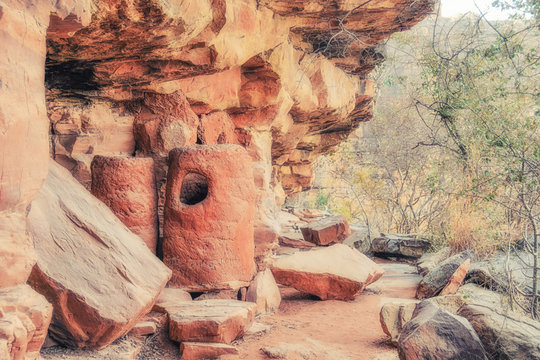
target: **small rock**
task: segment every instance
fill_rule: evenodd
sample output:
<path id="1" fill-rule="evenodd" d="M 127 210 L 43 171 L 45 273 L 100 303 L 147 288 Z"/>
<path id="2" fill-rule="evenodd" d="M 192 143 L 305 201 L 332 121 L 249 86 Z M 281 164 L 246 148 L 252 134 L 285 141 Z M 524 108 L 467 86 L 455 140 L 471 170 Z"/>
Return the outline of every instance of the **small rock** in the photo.
<path id="1" fill-rule="evenodd" d="M 412 317 L 412 315 L 416 306 L 416 303 L 387 303 L 382 306 L 380 313 L 380 321 L 383 332 L 391 337 L 391 342 L 395 345 L 397 345 L 397 341 L 400 333 L 404 326 Z"/>
<path id="2" fill-rule="evenodd" d="M 451 360 L 455 359 L 466 360 L 488 360 L 487 355 L 479 338 L 471 325 L 465 318 L 454 315 L 429 301 L 423 301 L 416 306 L 411 320 L 406 323 L 398 339 L 398 349 L 401 360 L 419 359 L 428 360 Z"/>
<path id="3" fill-rule="evenodd" d="M 448 283 L 445 287 L 440 293 L 439 295 L 442 296 L 451 294 L 455 294 L 461 285 L 467 273 L 471 262 L 469 258 L 461 264 L 450 278 Z"/>
<path id="4" fill-rule="evenodd" d="M 307 226 L 300 228 L 305 241 L 321 246 L 325 246 L 342 242 L 351 234 L 347 220 L 341 216 L 336 216 L 332 217 L 329 217 L 307 225 Z"/>
<path id="5" fill-rule="evenodd" d="M 153 311 L 164 313 L 166 312 L 166 308 L 173 306 L 179 302 L 188 301 L 188 302 L 192 301 L 192 297 L 191 297 L 190 293 L 178 288 L 164 288 L 161 292 L 153 307 Z"/>
<path id="6" fill-rule="evenodd" d="M 269 269 L 265 269 L 257 274 L 248 289 L 246 296 L 246 301 L 257 303 L 257 314 L 272 312 L 278 309 L 281 302 L 281 295 L 279 289 L 272 273 Z"/>
<path id="7" fill-rule="evenodd" d="M 182 342 L 180 345 L 180 350 L 182 354 L 181 360 L 189 360 L 212 359 L 218 359 L 221 355 L 234 354 L 232 355 L 239 353 L 236 347 L 230 345 L 218 343 L 189 342 Z"/>
<path id="8" fill-rule="evenodd" d="M 371 251 L 377 255 L 382 256 L 393 256 L 409 258 L 420 258 L 431 245 L 429 241 L 424 239 L 420 239 L 415 235 L 391 234 L 381 234 L 381 237 L 375 238 L 371 244 Z"/>
<path id="9" fill-rule="evenodd" d="M 466 260 L 472 257 L 473 253 L 470 251 L 464 251 L 449 258 L 425 276 L 420 283 L 417 289 L 416 296 L 419 299 L 427 298 L 435 296 L 447 285 L 451 277 L 462 263 Z"/>
<path id="10" fill-rule="evenodd" d="M 239 294 L 239 290 L 235 289 L 231 290 L 229 290 L 213 291 L 205 292 L 199 296 L 194 299 L 196 301 L 208 300 L 212 299 L 233 300 L 238 300 Z"/>
<path id="11" fill-rule="evenodd" d="M 261 335 L 266 333 L 270 331 L 273 327 L 272 325 L 258 322 L 254 322 L 245 333 L 246 336 L 257 335 Z"/>
<path id="12" fill-rule="evenodd" d="M 166 310 L 169 316 L 169 337 L 173 340 L 179 342 L 187 341 L 221 343 L 230 343 L 237 338 L 243 335 L 253 321 L 256 309 L 256 304 L 248 302 L 243 302 L 235 300 L 201 300 L 203 301 L 181 302 L 172 306 L 168 306 Z"/>
<path id="13" fill-rule="evenodd" d="M 156 333 L 157 329 L 157 327 L 155 323 L 150 321 L 144 321 L 137 323 L 132 329 L 129 334 L 136 336 L 145 336 L 150 335 Z"/>
<path id="14" fill-rule="evenodd" d="M 280 246 L 284 246 L 299 249 L 308 249 L 318 246 L 313 243 L 303 240 L 302 235 L 299 231 L 298 233 L 290 233 L 280 234 L 278 239 Z"/>
<path id="15" fill-rule="evenodd" d="M 343 244 L 336 244 L 329 247 L 317 248 L 312 250 L 300 252 L 278 258 L 272 266 L 272 273 L 279 284 L 293 287 L 301 291 L 317 296 L 322 299 L 352 300 L 370 284 L 379 279 L 384 272 L 382 268 L 363 254 Z"/>

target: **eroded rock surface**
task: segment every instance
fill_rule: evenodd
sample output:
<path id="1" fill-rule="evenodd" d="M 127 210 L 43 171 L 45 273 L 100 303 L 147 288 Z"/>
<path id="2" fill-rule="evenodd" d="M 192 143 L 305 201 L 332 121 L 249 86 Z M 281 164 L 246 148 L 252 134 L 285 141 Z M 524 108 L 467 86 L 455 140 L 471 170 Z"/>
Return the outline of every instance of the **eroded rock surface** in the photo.
<path id="1" fill-rule="evenodd" d="M 371 251 L 377 255 L 410 258 L 420 258 L 431 245 L 427 240 L 419 238 L 414 235 L 392 234 L 381 234 L 381 236 L 374 239 L 371 244 Z"/>
<path id="2" fill-rule="evenodd" d="M 277 283 L 293 287 L 301 291 L 318 296 L 322 299 L 328 299 L 351 300 L 364 290 L 366 286 L 376 281 L 383 275 L 384 271 L 381 267 L 364 255 L 353 249 L 343 244 L 336 244 L 329 247 L 314 249 L 280 257 L 273 263 L 272 270 Z"/>
<path id="3" fill-rule="evenodd" d="M 52 314 L 52 307 L 43 296 L 37 293 L 27 285 L 18 285 L 8 288 L 0 289 L 0 359 L 26 359 L 28 360 L 40 358 L 40 350 L 45 340 Z"/>
<path id="4" fill-rule="evenodd" d="M 136 158 L 95 156 L 91 164 L 92 176 L 91 193 L 105 203 L 128 228 L 143 239 L 152 253 L 156 252 L 158 234 L 157 223 L 157 196 L 154 178 L 154 161 L 150 158 Z"/>
<path id="5" fill-rule="evenodd" d="M 243 285 L 248 285 L 255 272 L 254 253 L 254 222 L 255 193 L 251 160 L 246 151 L 238 145 L 200 145 L 173 150 L 170 155 L 165 212 L 163 260 L 173 271 L 171 285 L 197 291 L 217 289 L 237 289 Z"/>
<path id="6" fill-rule="evenodd" d="M 75 347 L 103 348 L 130 330 L 144 314 L 150 311 L 156 299 L 170 277 L 171 272 L 150 251 L 140 237 L 132 233 L 112 212 L 108 207 L 94 197 L 61 166 L 51 161 L 49 167 L 49 174 L 44 185 L 34 200 L 28 217 L 30 234 L 33 238 L 37 256 L 37 262 L 28 281 L 34 289 L 45 296 L 54 306 L 53 318 L 49 332 L 52 338 L 61 343 Z"/>

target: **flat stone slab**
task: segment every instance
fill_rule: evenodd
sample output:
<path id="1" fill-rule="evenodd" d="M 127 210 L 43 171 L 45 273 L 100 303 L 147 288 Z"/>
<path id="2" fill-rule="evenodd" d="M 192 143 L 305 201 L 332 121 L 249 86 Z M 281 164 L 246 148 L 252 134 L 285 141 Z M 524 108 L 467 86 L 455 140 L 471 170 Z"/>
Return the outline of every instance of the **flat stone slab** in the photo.
<path id="1" fill-rule="evenodd" d="M 214 299 L 189 302 L 181 302 L 175 305 L 166 308 L 169 318 L 169 339 L 179 342 L 191 342 L 230 343 L 234 340 L 243 335 L 253 322 L 256 311 L 256 303 L 229 300 Z"/>
<path id="2" fill-rule="evenodd" d="M 279 284 L 293 287 L 301 291 L 317 296 L 322 299 L 352 300 L 370 284 L 378 280 L 384 273 L 383 268 L 361 253 L 343 244 L 336 244 L 331 246 L 296 253 L 278 258 L 272 266 L 272 273 Z"/>
<path id="3" fill-rule="evenodd" d="M 186 360 L 213 359 L 218 359 L 222 355 L 232 354 L 234 355 L 238 353 L 238 351 L 236 347 L 230 345 L 219 343 L 188 342 L 184 342 L 180 345 L 180 349 L 182 354 L 181 360 Z"/>

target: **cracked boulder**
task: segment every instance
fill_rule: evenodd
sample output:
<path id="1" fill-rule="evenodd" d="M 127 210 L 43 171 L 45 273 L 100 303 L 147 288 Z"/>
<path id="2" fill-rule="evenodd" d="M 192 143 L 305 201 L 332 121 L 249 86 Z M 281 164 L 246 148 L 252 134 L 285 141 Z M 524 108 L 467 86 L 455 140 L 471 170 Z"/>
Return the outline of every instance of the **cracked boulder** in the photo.
<path id="1" fill-rule="evenodd" d="M 112 212 L 107 206 L 95 198 L 62 167 L 51 160 L 48 177 L 32 204 L 28 217 L 28 229 L 33 238 L 37 255 L 37 262 L 28 281 L 35 290 L 45 296 L 54 308 L 49 334 L 55 340 L 67 346 L 82 348 L 103 348 L 128 332 L 153 306 L 156 299 L 172 274 L 150 251 L 142 239 L 130 231 Z"/>

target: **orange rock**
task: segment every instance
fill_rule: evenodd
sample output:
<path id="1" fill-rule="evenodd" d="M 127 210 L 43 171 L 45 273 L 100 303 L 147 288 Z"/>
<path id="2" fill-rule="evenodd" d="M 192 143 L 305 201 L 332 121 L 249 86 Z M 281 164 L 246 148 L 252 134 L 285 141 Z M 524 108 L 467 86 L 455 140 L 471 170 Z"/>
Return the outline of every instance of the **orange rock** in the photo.
<path id="1" fill-rule="evenodd" d="M 38 292 L 44 295 L 54 308 L 49 336 L 60 343 L 75 347 L 103 348 L 128 332 L 152 307 L 156 299 L 170 277 L 170 271 L 148 249 L 145 243 L 136 235 L 129 231 L 105 204 L 95 198 L 62 167 L 51 160 L 47 179 L 32 204 L 28 217 L 28 229 L 34 240 L 38 260 L 29 278 L 30 285 Z"/>
<path id="2" fill-rule="evenodd" d="M 156 248 L 158 232 L 157 227 L 157 196 L 154 178 L 154 161 L 150 158 L 130 158 L 117 156 L 113 157 L 95 156 L 92 162 L 92 185 L 91 190 L 92 194 L 105 203 L 129 229 L 142 238 L 152 252 L 156 254 Z"/>
<path id="3" fill-rule="evenodd" d="M 238 350 L 233 346 L 225 344 L 213 343 L 191 342 L 183 342 L 180 344 L 180 348 L 182 355 L 181 360 L 218 359 L 222 355 L 232 354 L 234 355 L 238 353 Z"/>
<path id="4" fill-rule="evenodd" d="M 153 311 L 161 312 L 162 313 L 166 313 L 166 308 L 167 308 L 176 304 L 183 301 L 192 301 L 191 295 L 187 292 L 181 289 L 177 288 L 164 288 L 161 292 L 153 307 Z"/>
<path id="5" fill-rule="evenodd" d="M 272 266 L 272 272 L 276 280 L 280 284 L 293 287 L 300 291 L 315 295 L 322 299 L 352 300 L 364 290 L 366 286 L 376 281 L 383 275 L 384 269 L 359 252 L 343 244 L 336 244 L 332 246 L 298 252 L 291 255 L 283 256 L 277 259 Z"/>
<path id="6" fill-rule="evenodd" d="M 18 286 L 0 289 L 0 359 L 40 359 L 40 350 L 45 340 L 52 314 L 52 307 L 43 296 L 38 294 L 27 285 L 16 285 Z"/>
<path id="7" fill-rule="evenodd" d="M 238 143 L 234 125 L 228 114 L 224 112 L 216 112 L 201 116 L 200 125 L 198 132 L 198 137 L 202 144 L 210 145 L 217 144 L 234 144 Z"/>
<path id="8" fill-rule="evenodd" d="M 449 280 L 447 285 L 443 289 L 438 296 L 450 295 L 451 294 L 455 294 L 461 285 L 466 276 L 470 266 L 471 261 L 469 257 L 468 259 L 463 262 L 457 269 L 454 273 Z"/>
<path id="9" fill-rule="evenodd" d="M 163 252 L 163 260 L 173 271 L 173 276 L 170 282 L 172 286 L 182 287 L 195 291 L 218 289 L 237 289 L 248 284 L 255 271 L 254 256 L 253 221 L 255 201 L 255 194 L 251 161 L 245 150 L 237 145 L 212 145 L 187 147 L 173 150 L 170 154 L 165 213 Z"/>
<path id="10" fill-rule="evenodd" d="M 256 304 L 234 300 L 228 300 L 215 299 L 209 300 L 177 303 L 177 305 L 167 308 L 167 312 L 169 315 L 169 336 L 171 340 L 181 342 L 188 341 L 218 343 L 224 343 L 228 344 L 239 337 L 243 335 L 253 322 L 256 309 Z"/>
<path id="11" fill-rule="evenodd" d="M 301 230 L 305 240 L 315 244 L 324 246 L 343 242 L 351 233 L 347 220 L 341 216 L 335 216 L 333 217 L 325 218 L 316 222 L 308 224 L 307 226 L 301 228 Z"/>
<path id="12" fill-rule="evenodd" d="M 137 150 L 145 154 L 158 154 L 165 155 L 174 148 L 195 144 L 197 140 L 197 131 L 199 120 L 197 116 L 191 108 L 185 96 L 182 92 L 178 91 L 168 95 L 145 93 L 142 106 L 135 119 L 135 123 L 134 128 Z"/>
<path id="13" fill-rule="evenodd" d="M 262 314 L 274 311 L 278 309 L 281 302 L 281 294 L 273 275 L 269 269 L 265 269 L 257 274 L 248 289 L 246 295 L 246 301 L 257 303 L 257 314 Z"/>

